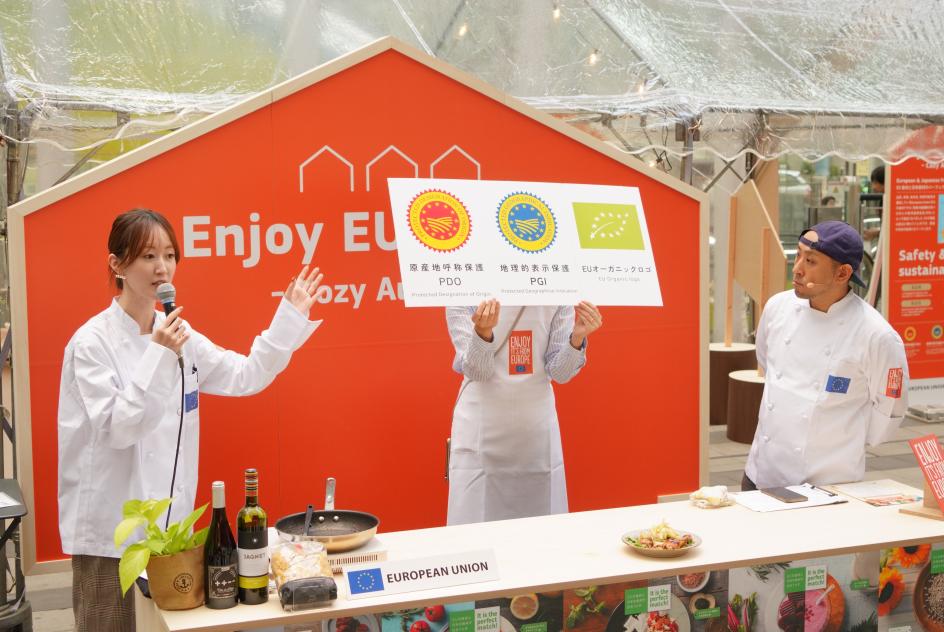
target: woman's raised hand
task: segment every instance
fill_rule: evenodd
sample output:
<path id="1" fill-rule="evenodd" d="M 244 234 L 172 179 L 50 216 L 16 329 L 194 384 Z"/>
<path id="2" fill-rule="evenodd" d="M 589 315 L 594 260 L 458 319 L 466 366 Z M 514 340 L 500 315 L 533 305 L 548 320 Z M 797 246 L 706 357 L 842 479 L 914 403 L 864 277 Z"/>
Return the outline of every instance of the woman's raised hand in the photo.
<path id="1" fill-rule="evenodd" d="M 320 285 L 324 275 L 320 273 L 320 269 L 314 266 L 309 273 L 309 266 L 305 265 L 302 269 L 299 275 L 291 280 L 284 294 L 285 298 L 308 319 L 311 307 L 315 301 L 315 296 Z"/>
<path id="2" fill-rule="evenodd" d="M 500 305 L 496 298 L 481 302 L 471 318 L 476 334 L 485 341 L 490 342 L 493 340 L 493 329 L 498 323 L 500 311 Z"/>

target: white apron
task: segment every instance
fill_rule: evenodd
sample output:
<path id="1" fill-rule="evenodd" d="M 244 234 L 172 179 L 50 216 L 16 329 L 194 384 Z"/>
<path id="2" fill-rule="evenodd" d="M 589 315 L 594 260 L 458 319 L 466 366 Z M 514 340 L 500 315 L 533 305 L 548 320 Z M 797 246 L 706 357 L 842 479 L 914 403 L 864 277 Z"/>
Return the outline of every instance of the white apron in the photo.
<path id="1" fill-rule="evenodd" d="M 562 513 L 568 511 L 561 441 L 552 387 L 544 365 L 544 355 L 548 346 L 549 330 L 556 307 L 526 307 L 515 327 L 515 332 L 530 331 L 532 336 L 531 375 L 514 374 L 509 365 L 509 342 L 494 355 L 495 371 L 493 377 L 486 382 L 465 380 L 454 414 L 452 427 L 447 524 L 460 524 Z M 496 340 L 504 340 L 520 308 L 503 309 L 494 334 Z"/>

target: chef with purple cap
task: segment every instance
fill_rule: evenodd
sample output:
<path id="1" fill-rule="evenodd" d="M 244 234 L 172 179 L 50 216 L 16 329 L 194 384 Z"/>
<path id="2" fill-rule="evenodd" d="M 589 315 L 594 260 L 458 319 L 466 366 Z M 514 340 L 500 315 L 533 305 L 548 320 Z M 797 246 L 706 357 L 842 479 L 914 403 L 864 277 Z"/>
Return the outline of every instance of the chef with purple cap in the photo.
<path id="1" fill-rule="evenodd" d="M 742 489 L 752 489 L 803 484 L 824 485 L 862 480 L 865 474 L 866 447 L 886 442 L 900 425 L 907 408 L 908 370 L 904 346 L 898 334 L 881 315 L 852 291 L 851 283 L 863 284 L 857 273 L 863 256 L 863 243 L 859 233 L 843 221 L 824 221 L 801 233 L 793 276 L 793 289 L 776 294 L 766 304 L 756 335 L 756 357 L 766 376 L 757 429 L 747 461 Z"/>

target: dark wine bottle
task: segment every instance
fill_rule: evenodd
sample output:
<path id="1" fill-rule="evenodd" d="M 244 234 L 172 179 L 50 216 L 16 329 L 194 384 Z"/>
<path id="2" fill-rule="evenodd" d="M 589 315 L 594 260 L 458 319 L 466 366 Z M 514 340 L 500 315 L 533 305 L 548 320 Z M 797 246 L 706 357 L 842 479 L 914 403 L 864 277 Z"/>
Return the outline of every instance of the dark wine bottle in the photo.
<path id="1" fill-rule="evenodd" d="M 258 473 L 254 468 L 245 469 L 245 486 L 246 500 L 237 517 L 238 567 L 238 597 L 240 602 L 248 604 L 259 604 L 268 601 L 268 580 L 267 519 L 265 511 L 258 505 Z"/>
<path id="2" fill-rule="evenodd" d="M 221 480 L 212 483 L 212 501 L 213 511 L 205 547 L 205 579 L 206 595 L 205 602 L 208 608 L 221 609 L 233 607 L 237 604 L 237 564 L 238 556 L 236 544 L 227 517 L 225 507 L 225 487 Z"/>

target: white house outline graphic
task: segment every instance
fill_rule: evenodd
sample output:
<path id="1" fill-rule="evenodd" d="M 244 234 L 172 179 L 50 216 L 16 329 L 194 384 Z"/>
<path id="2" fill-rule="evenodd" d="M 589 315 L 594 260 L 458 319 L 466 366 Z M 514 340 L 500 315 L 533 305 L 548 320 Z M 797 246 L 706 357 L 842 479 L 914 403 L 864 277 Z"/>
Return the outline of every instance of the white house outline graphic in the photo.
<path id="1" fill-rule="evenodd" d="M 414 167 L 414 177 L 418 177 L 418 164 L 394 145 L 390 145 L 367 164 L 366 169 L 366 187 L 367 191 L 371 191 L 370 178 L 370 172 L 373 165 L 391 151 L 395 152 Z"/>
<path id="2" fill-rule="evenodd" d="M 350 191 L 354 192 L 354 168 L 353 164 L 342 156 L 328 145 L 324 145 L 316 152 L 310 156 L 303 162 L 299 166 L 299 192 L 304 192 L 304 170 L 307 165 L 314 160 L 324 152 L 328 151 L 341 162 L 348 166 L 350 177 Z"/>
<path id="3" fill-rule="evenodd" d="M 355 189 L 355 169 L 353 163 L 345 158 L 338 152 L 328 145 L 324 145 L 300 164 L 298 168 L 299 186 L 299 193 L 304 192 L 305 168 L 322 154 L 327 151 L 348 168 L 350 179 L 349 188 L 352 193 Z M 482 164 L 459 146 L 454 144 L 431 163 L 429 168 L 430 178 L 435 178 L 436 166 L 454 152 L 458 152 L 476 168 L 476 180 L 481 180 Z M 367 190 L 370 191 L 370 174 L 372 166 L 392 150 L 406 161 L 414 167 L 414 177 L 418 177 L 419 169 L 418 163 L 414 161 L 406 154 L 394 145 L 390 145 L 382 152 L 373 158 L 365 167 Z"/>
<path id="4" fill-rule="evenodd" d="M 457 145 L 453 145 L 452 147 L 442 154 L 434 161 L 430 165 L 430 178 L 435 178 L 435 166 L 456 150 L 458 152 L 470 162 L 475 165 L 476 171 L 476 179 L 481 180 L 481 164 L 476 160 L 467 152 Z"/>

